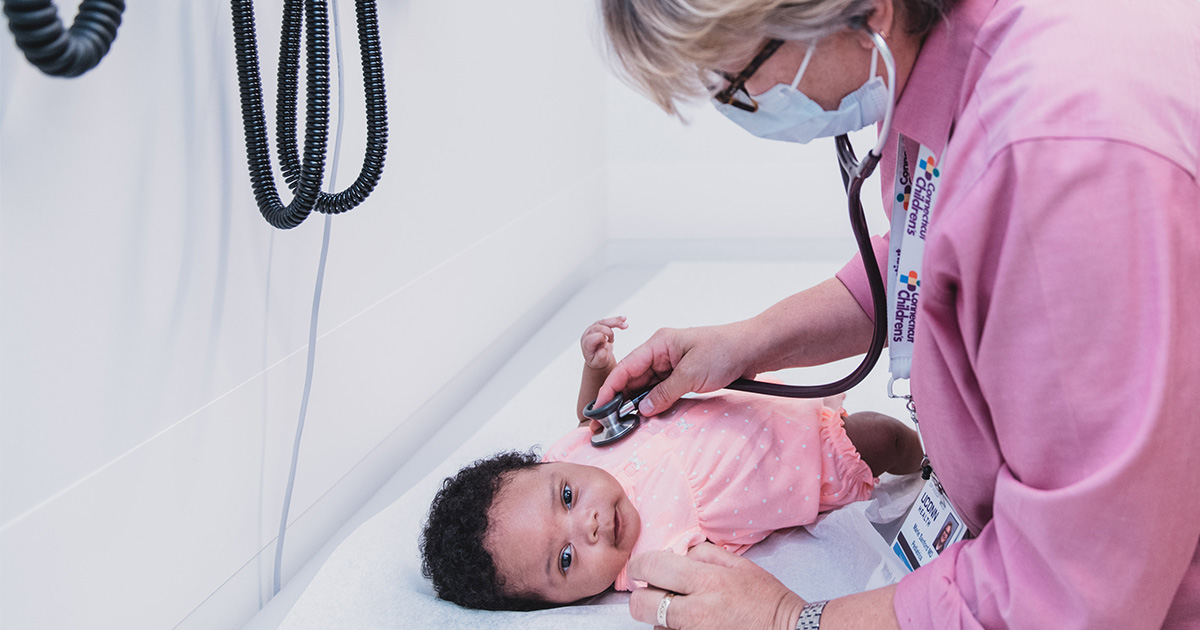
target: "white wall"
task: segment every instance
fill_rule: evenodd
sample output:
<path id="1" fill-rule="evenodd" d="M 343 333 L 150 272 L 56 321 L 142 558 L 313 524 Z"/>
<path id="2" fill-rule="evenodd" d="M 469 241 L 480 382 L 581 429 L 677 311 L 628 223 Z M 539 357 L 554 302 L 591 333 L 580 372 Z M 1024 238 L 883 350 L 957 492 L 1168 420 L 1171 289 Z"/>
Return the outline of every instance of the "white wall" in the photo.
<path id="1" fill-rule="evenodd" d="M 130 3 L 115 47 L 99 68 L 76 80 L 50 79 L 26 65 L 6 33 L 0 40 L 0 626 L 7 628 L 237 628 L 269 595 L 274 542 L 304 377 L 308 327 L 323 216 L 285 232 L 269 228 L 254 206 L 246 170 L 227 2 Z M 705 257 L 718 240 L 750 255 L 835 242 L 837 252 L 851 253 L 844 203 L 830 140 L 805 147 L 755 140 L 703 106 L 692 112 L 694 124 L 684 128 L 607 75 L 593 37 L 593 1 L 384 0 L 379 3 L 389 95 L 390 143 L 382 184 L 364 206 L 333 220 L 315 373 L 284 565 L 285 581 L 450 414 L 457 394 L 478 385 L 497 356 L 586 277 L 607 241 L 618 251 Z M 345 187 L 360 167 L 363 134 L 356 41 L 346 41 L 347 121 L 339 182 Z M 256 1 L 269 119 L 281 0 Z M 353 38 L 352 1 L 341 0 L 343 30 Z"/>
<path id="2" fill-rule="evenodd" d="M 275 535 L 304 376 L 308 323 L 324 217 L 313 217 L 293 231 L 274 231 L 257 214 L 246 174 L 228 2 L 143 2 L 130 4 L 114 48 L 98 69 L 75 81 L 46 78 L 27 65 L 5 31 L 0 44 L 0 624 L 6 629 L 235 627 L 255 610 L 269 587 Z M 334 219 L 319 331 L 316 370 L 289 532 L 285 578 L 437 427 L 406 425 L 419 409 L 525 317 L 530 306 L 567 291 L 604 242 L 605 81 L 592 33 L 589 1 L 390 0 L 379 3 L 389 95 L 390 142 L 382 184 L 364 206 Z M 346 43 L 348 115 L 339 181 L 344 186 L 358 172 L 363 136 L 352 1 L 340 0 Z M 271 102 L 280 1 L 257 1 L 261 54 Z M 224 599 L 220 614 L 191 614 L 213 595 Z"/>
<path id="3" fill-rule="evenodd" d="M 756 139 L 704 102 L 685 110 L 687 125 L 668 115 L 615 78 L 610 78 L 608 107 L 609 197 L 609 233 L 614 239 L 680 241 L 674 252 L 685 254 L 688 240 L 716 238 L 745 250 L 749 242 L 760 241 L 755 247 L 789 248 L 819 245 L 827 252 L 845 251 L 847 258 L 855 251 L 832 139 L 820 139 L 806 145 Z M 869 181 L 864 187 L 863 202 L 872 226 L 886 231 L 877 184 Z M 875 130 L 870 128 L 851 135 L 860 157 L 875 143 Z"/>

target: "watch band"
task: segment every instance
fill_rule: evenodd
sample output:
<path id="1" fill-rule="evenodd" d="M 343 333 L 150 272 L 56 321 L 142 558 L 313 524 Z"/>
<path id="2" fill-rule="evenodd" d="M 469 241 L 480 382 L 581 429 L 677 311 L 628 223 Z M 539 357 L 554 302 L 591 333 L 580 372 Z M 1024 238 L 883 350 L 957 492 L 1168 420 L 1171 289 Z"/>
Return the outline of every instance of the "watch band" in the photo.
<path id="1" fill-rule="evenodd" d="M 819 630 L 821 616 L 828 600 L 812 602 L 805 605 L 801 612 L 796 626 L 796 630 Z"/>

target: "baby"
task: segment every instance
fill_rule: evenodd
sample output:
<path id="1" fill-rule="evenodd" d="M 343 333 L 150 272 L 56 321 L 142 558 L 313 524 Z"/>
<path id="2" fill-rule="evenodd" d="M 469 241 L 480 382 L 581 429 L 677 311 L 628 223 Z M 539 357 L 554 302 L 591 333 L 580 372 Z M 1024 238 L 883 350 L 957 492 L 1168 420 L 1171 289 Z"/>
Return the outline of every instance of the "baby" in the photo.
<path id="1" fill-rule="evenodd" d="M 867 411 L 848 415 L 841 408 L 842 396 L 818 400 L 774 398 L 734 392 L 683 399 L 666 413 L 643 421 L 632 435 L 598 449 L 589 440 L 599 425 L 581 414 L 616 363 L 612 352 L 613 328 L 626 328 L 623 316 L 597 321 L 580 338 L 585 362 L 578 407 L 579 427 L 554 444 L 540 461 L 536 453 L 504 453 L 474 463 L 446 480 L 434 500 L 421 539 L 424 571 L 440 597 L 466 607 L 499 610 L 524 610 L 577 601 L 609 589 L 632 590 L 625 568 L 632 554 L 666 548 L 681 554 L 706 540 L 740 554 L 775 530 L 814 522 L 818 513 L 869 498 L 880 473 L 908 474 L 919 470 L 923 455 L 916 433 L 893 418 Z"/>

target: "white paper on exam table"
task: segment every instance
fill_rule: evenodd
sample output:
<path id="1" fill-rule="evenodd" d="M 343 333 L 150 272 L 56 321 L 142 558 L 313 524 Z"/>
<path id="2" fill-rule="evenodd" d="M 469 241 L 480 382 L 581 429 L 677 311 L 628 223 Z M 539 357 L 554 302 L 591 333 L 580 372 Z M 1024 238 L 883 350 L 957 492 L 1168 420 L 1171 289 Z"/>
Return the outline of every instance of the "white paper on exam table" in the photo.
<path id="1" fill-rule="evenodd" d="M 423 492 L 420 498 L 407 495 L 359 528 L 331 556 L 285 619 L 280 630 L 378 630 L 466 628 L 471 627 L 538 629 L 584 628 L 613 629 L 646 627 L 628 617 L 628 593 L 606 592 L 585 604 L 531 612 L 501 612 L 468 610 L 435 598 L 429 583 L 421 575 L 419 558 L 414 540 L 429 501 Z M 881 563 L 889 565 L 884 574 L 899 576 L 886 544 L 865 515 L 876 504 L 865 501 L 824 515 L 812 525 L 777 532 L 748 551 L 745 556 L 768 570 L 790 588 L 810 599 L 827 599 L 881 585 Z M 888 482 L 894 498 L 911 500 L 915 493 L 905 489 L 921 487 L 909 478 L 894 478 Z"/>

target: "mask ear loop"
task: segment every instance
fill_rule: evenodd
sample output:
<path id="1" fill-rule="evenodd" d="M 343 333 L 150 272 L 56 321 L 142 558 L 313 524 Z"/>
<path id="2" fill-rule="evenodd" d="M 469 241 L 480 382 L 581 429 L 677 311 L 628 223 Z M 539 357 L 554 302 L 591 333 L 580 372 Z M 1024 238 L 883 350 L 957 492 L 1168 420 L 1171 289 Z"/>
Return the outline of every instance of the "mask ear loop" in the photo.
<path id="1" fill-rule="evenodd" d="M 805 56 L 799 69 L 794 79 L 790 85 L 791 89 L 798 89 L 798 86 L 801 81 L 814 53 L 816 42 L 814 41 L 809 44 Z"/>

